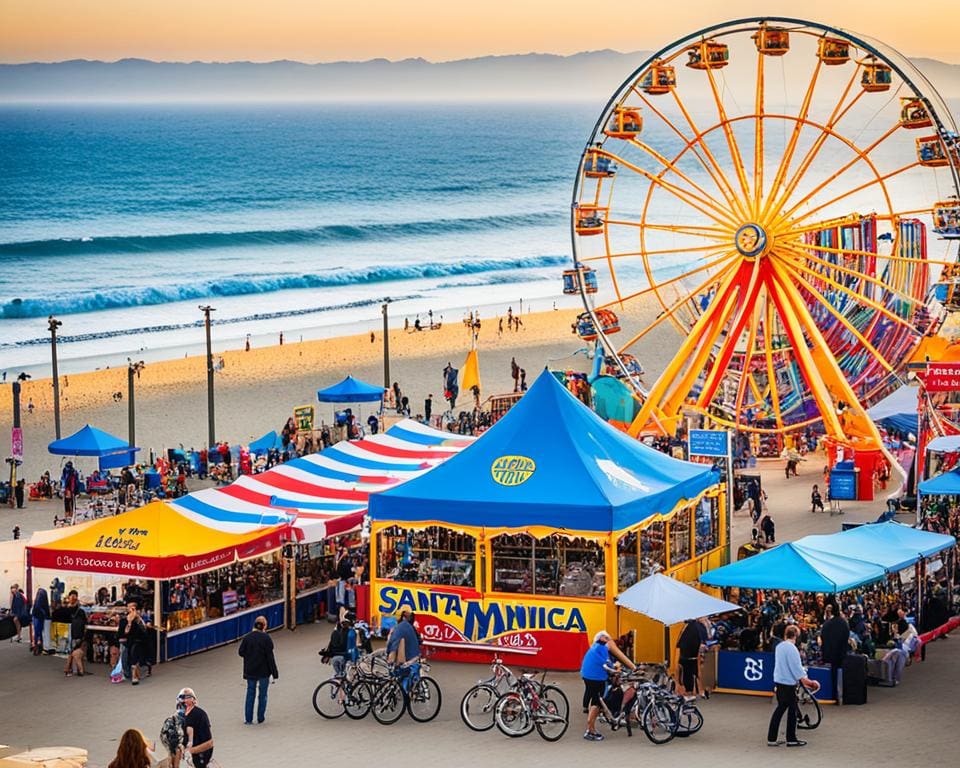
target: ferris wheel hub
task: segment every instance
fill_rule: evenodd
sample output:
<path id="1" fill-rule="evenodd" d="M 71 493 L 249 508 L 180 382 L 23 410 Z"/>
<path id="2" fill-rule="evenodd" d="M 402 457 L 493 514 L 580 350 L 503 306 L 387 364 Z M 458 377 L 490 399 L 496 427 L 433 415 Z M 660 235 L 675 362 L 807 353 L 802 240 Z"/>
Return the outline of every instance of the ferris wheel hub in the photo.
<path id="1" fill-rule="evenodd" d="M 758 224 L 750 222 L 741 226 L 735 234 L 734 243 L 737 250 L 742 256 L 749 258 L 755 258 L 764 254 L 770 245 L 768 236 L 764 228 Z"/>

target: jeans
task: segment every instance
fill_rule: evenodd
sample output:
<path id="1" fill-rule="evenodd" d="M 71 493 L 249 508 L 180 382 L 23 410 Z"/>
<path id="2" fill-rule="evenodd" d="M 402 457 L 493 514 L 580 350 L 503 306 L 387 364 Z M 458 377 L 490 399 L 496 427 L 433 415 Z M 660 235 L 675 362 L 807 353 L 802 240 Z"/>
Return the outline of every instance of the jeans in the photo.
<path id="1" fill-rule="evenodd" d="M 267 704 L 268 690 L 270 680 L 269 676 L 258 679 L 246 679 L 247 689 L 245 704 L 245 722 L 249 723 L 253 722 L 253 717 L 254 701 L 257 696 L 257 690 L 259 687 L 259 696 L 257 712 L 257 722 L 260 723 L 264 722 Z"/>
<path id="2" fill-rule="evenodd" d="M 796 689 L 795 685 L 776 684 L 775 688 L 777 701 L 777 706 L 771 718 L 768 730 L 768 741 L 775 742 L 777 739 L 781 722 L 784 712 L 787 713 L 786 739 L 789 743 L 797 740 L 798 704 L 796 694 Z"/>
<path id="3" fill-rule="evenodd" d="M 33 647 L 39 650 L 38 652 L 43 650 L 43 634 L 45 622 L 43 618 L 36 617 L 32 617 L 33 635 Z"/>

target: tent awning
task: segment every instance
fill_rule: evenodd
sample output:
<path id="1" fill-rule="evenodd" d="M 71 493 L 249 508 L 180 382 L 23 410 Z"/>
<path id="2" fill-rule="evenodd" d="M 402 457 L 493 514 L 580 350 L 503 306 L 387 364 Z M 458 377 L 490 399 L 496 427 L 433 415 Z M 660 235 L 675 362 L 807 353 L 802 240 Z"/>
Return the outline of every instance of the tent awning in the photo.
<path id="1" fill-rule="evenodd" d="M 151 579 L 167 579 L 208 570 L 267 553 L 279 548 L 285 538 L 292 537 L 287 524 L 281 524 L 257 528 L 245 534 L 232 533 L 206 526 L 180 513 L 166 503 L 157 501 L 143 507 L 118 515 L 94 521 L 80 529 L 64 529 L 63 536 L 43 544 L 28 546 L 32 566 L 70 571 L 93 572 Z"/>
<path id="2" fill-rule="evenodd" d="M 866 411 L 868 415 L 875 423 L 884 422 L 898 431 L 916 433 L 918 420 L 918 397 L 919 387 L 915 385 L 904 385 L 887 396 Z"/>
<path id="3" fill-rule="evenodd" d="M 935 438 L 926 445 L 926 451 L 945 452 L 953 452 L 960 451 L 960 435 L 949 435 Z"/>
<path id="4" fill-rule="evenodd" d="M 741 606 L 718 599 L 699 590 L 662 574 L 653 574 L 638 582 L 619 595 L 614 601 L 618 606 L 649 617 L 667 625 L 722 613 L 741 610 Z"/>
<path id="5" fill-rule="evenodd" d="M 348 403 L 373 402 L 382 400 L 385 391 L 380 387 L 355 379 L 349 375 L 337 384 L 317 392 L 317 397 L 319 402 Z"/>
<path id="6" fill-rule="evenodd" d="M 573 396 L 546 370 L 509 412 L 471 446 L 425 476 L 372 497 L 370 511 L 373 520 L 409 522 L 440 522 L 458 526 L 521 529 L 537 526 L 587 532 L 606 532 L 626 529 L 659 514 L 670 514 L 680 502 L 694 499 L 718 483 L 718 475 L 708 466 L 677 460 L 647 446 L 609 425 Z"/>
<path id="7" fill-rule="evenodd" d="M 779 589 L 809 592 L 838 593 L 885 578 L 886 572 L 882 567 L 876 564 L 811 549 L 795 543 L 785 543 L 752 557 L 711 570 L 699 577 L 701 583 L 719 587 L 736 587 L 758 589 Z"/>
<path id="8" fill-rule="evenodd" d="M 921 495 L 960 495 L 960 469 L 954 469 L 919 483 L 918 490 Z"/>
<path id="9" fill-rule="evenodd" d="M 248 449 L 251 453 L 256 455 L 263 454 L 275 449 L 282 450 L 282 443 L 279 436 L 275 431 L 272 430 L 256 440 L 249 442 Z"/>
<path id="10" fill-rule="evenodd" d="M 48 446 L 48 452 L 56 455 L 100 457 L 139 450 L 139 448 L 131 447 L 128 442 L 88 424 L 75 433 L 67 437 L 51 442 Z"/>
<path id="11" fill-rule="evenodd" d="M 931 555 L 955 545 L 956 541 L 952 536 L 914 529 L 896 522 L 890 521 L 882 523 L 867 524 L 829 535 L 809 535 L 795 542 L 807 548 L 877 564 L 889 572 L 899 571 Z"/>

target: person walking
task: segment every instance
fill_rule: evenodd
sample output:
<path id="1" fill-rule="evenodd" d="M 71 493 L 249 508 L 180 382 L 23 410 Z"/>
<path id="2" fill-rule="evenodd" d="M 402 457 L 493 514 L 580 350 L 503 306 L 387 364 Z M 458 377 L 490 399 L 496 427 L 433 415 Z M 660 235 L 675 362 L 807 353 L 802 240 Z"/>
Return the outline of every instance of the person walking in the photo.
<path id="1" fill-rule="evenodd" d="M 425 423 L 429 424 L 431 419 L 432 411 L 433 396 L 431 392 L 427 397 L 424 402 L 424 415 Z"/>
<path id="2" fill-rule="evenodd" d="M 270 677 L 277 681 L 279 674 L 274 653 L 273 641 L 267 633 L 267 619 L 263 616 L 257 616 L 254 622 L 253 630 L 243 638 L 237 652 L 243 659 L 243 676 L 247 684 L 244 715 L 244 723 L 248 725 L 253 723 L 254 702 L 258 697 L 257 716 L 257 723 L 264 723 L 267 704 Z"/>
<path id="3" fill-rule="evenodd" d="M 510 365 L 511 367 L 511 376 L 514 382 L 514 391 L 515 393 L 519 391 L 520 368 L 515 359 L 516 358 L 512 356 Z"/>
<path id="4" fill-rule="evenodd" d="M 632 670 L 636 668 L 633 662 L 625 656 L 615 644 L 608 632 L 601 630 L 594 637 L 594 642 L 583 657 L 581 668 L 581 674 L 585 689 L 585 699 L 589 709 L 585 732 L 583 738 L 590 741 L 601 741 L 604 737 L 596 729 L 596 722 L 600 709 L 600 700 L 604 693 L 611 654 Z"/>
<path id="5" fill-rule="evenodd" d="M 128 600 L 127 605 L 128 613 L 121 619 L 118 629 L 118 633 L 125 641 L 127 657 L 127 664 L 130 670 L 131 684 L 138 685 L 141 677 L 141 664 L 145 663 L 145 647 L 148 635 L 145 623 L 139 612 L 138 603 L 134 600 Z"/>
<path id="6" fill-rule="evenodd" d="M 16 638 L 11 638 L 10 642 L 22 643 L 22 628 L 29 615 L 27 608 L 27 601 L 24 592 L 20 589 L 18 584 L 15 583 L 10 586 L 10 599 L 9 610 L 15 626 L 16 632 Z"/>
<path id="7" fill-rule="evenodd" d="M 824 610 L 825 621 L 821 629 L 821 654 L 824 661 L 830 664 L 832 685 L 834 690 L 834 696 L 839 701 L 838 678 L 838 673 L 849 650 L 850 627 L 839 607 L 834 614 L 834 606 L 827 604 Z"/>
<path id="8" fill-rule="evenodd" d="M 50 606 L 46 589 L 39 587 L 36 593 L 31 612 L 33 630 L 32 641 L 32 651 L 34 655 L 41 655 L 44 650 L 43 637 L 46 621 L 50 619 Z"/>
<path id="9" fill-rule="evenodd" d="M 806 741 L 797 739 L 798 706 L 796 690 L 797 683 L 802 684 L 815 693 L 819 688 L 819 684 L 807 677 L 807 673 L 802 664 L 799 651 L 795 645 L 801 630 L 795 625 L 788 625 L 785 631 L 784 641 L 777 644 L 775 652 L 774 682 L 777 706 L 772 715 L 769 723 L 767 745 L 773 747 L 780 746 L 783 742 L 778 739 L 780 726 L 784 713 L 787 713 L 786 743 L 787 747 L 801 747 L 806 745 Z"/>
<path id="10" fill-rule="evenodd" d="M 197 705 L 196 695 L 191 688 L 183 688 L 178 695 L 178 702 L 182 701 L 185 705 L 184 728 L 187 738 L 185 751 L 190 754 L 194 768 L 208 768 L 214 752 L 214 743 L 210 721 L 206 712 Z"/>
<path id="11" fill-rule="evenodd" d="M 822 514 L 824 511 L 824 507 L 822 497 L 818 485 L 814 483 L 811 494 L 811 513 L 816 513 L 818 509 Z"/>

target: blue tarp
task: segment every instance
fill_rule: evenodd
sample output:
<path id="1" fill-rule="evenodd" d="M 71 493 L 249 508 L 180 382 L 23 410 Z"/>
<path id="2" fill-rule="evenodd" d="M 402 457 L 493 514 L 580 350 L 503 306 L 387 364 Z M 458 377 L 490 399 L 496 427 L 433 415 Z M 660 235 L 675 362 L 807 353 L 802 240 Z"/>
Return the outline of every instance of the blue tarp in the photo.
<path id="1" fill-rule="evenodd" d="M 880 565 L 811 549 L 795 543 L 786 543 L 749 558 L 709 571 L 700 577 L 700 583 L 718 587 L 737 587 L 757 589 L 778 589 L 811 592 L 834 593 L 845 591 L 885 578 L 886 572 Z"/>
<path id="2" fill-rule="evenodd" d="M 719 481 L 717 473 L 705 465 L 677 460 L 646 446 L 606 423 L 569 393 L 549 372 L 543 372 L 523 397 L 492 428 L 470 446 L 422 476 L 370 497 L 370 515 L 373 520 L 431 521 L 470 526 L 524 528 L 537 525 L 576 531 L 615 531 L 625 529 L 659 513 L 667 514 L 682 500 L 691 499 Z"/>
<path id="3" fill-rule="evenodd" d="M 920 495 L 960 495 L 960 469 L 956 469 L 939 475 L 924 481 L 919 484 L 918 488 Z"/>
<path id="4" fill-rule="evenodd" d="M 253 454 L 264 454 L 274 449 L 282 450 L 282 440 L 276 432 L 271 430 L 260 438 L 250 443 L 248 447 L 249 451 Z"/>
<path id="5" fill-rule="evenodd" d="M 893 521 L 883 523 L 863 525 L 846 533 L 863 537 L 865 543 L 864 548 L 867 552 L 871 541 L 882 541 L 915 551 L 924 557 L 928 557 L 955 545 L 956 541 L 953 536 L 916 529 Z"/>
<path id="6" fill-rule="evenodd" d="M 356 379 L 348 375 L 344 380 L 335 385 L 318 391 L 317 396 L 319 402 L 347 403 L 374 402 L 382 399 L 384 392 L 382 388 Z"/>
<path id="7" fill-rule="evenodd" d="M 120 453 L 136 451 L 140 449 L 131 447 L 126 440 L 118 438 L 88 424 L 72 435 L 50 443 L 47 448 L 49 452 L 56 455 L 79 456 L 105 456 Z"/>

